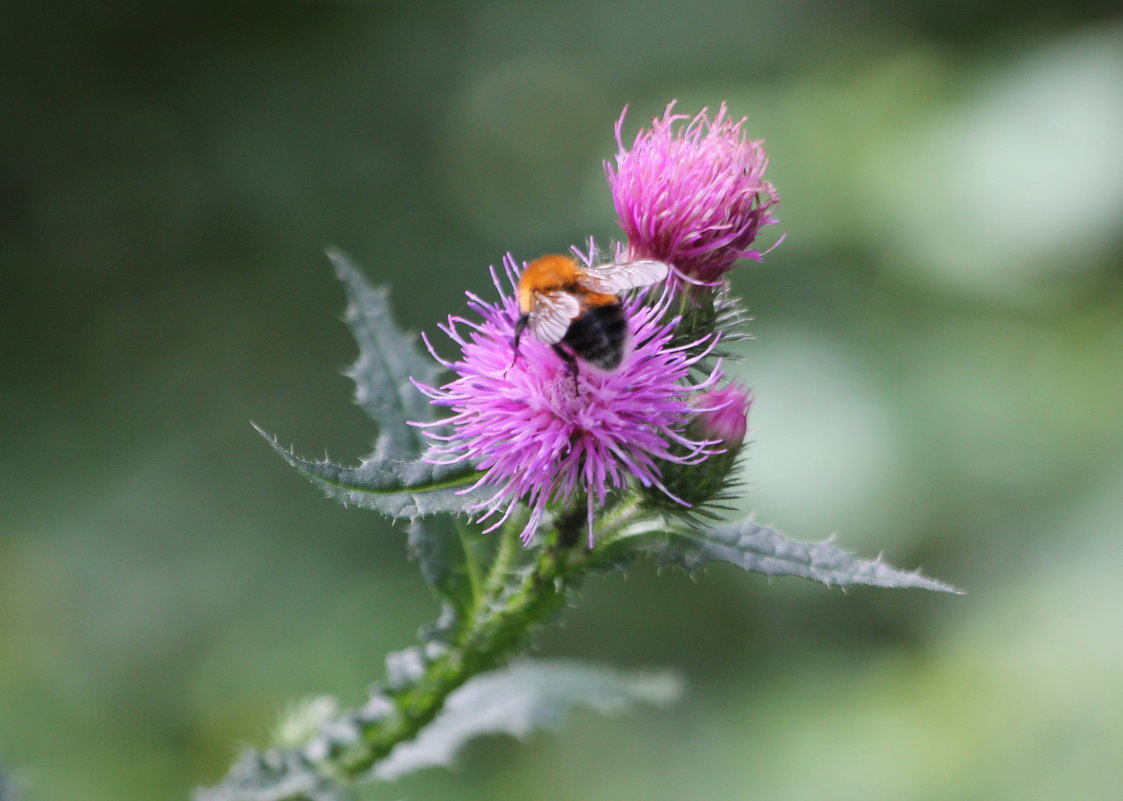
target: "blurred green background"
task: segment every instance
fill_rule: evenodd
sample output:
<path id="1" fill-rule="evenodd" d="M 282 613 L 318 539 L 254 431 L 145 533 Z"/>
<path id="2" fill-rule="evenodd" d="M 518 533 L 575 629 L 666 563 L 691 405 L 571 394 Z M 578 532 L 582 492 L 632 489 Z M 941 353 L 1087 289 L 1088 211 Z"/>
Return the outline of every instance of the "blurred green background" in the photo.
<path id="1" fill-rule="evenodd" d="M 968 588 L 965 596 L 824 587 L 715 569 L 696 579 L 648 568 L 591 584 L 580 605 L 540 639 L 541 653 L 680 670 L 690 689 L 678 706 L 607 720 L 579 713 L 560 733 L 474 743 L 453 772 L 431 771 L 369 791 L 369 798 L 595 799 L 1119 799 L 1123 782 L 1123 70 L 1123 20 L 1110 2 L 633 2 L 208 2 L 171 4 L 78 1 L 54 6 L 12 3 L 0 7 L 0 255 L 2 259 L 0 425 L 0 762 L 22 779 L 28 801 L 177 799 L 223 775 L 239 743 L 259 743 L 287 702 L 326 691 L 355 704 L 390 650 L 407 645 L 436 609 L 404 551 L 404 534 L 375 516 L 328 502 L 273 454 L 248 425 L 251 418 L 305 454 L 348 460 L 365 454 L 374 434 L 339 372 L 355 355 L 324 246 L 338 245 L 393 291 L 401 323 L 422 330 L 463 307 L 463 290 L 489 291 L 486 269 L 509 249 L 522 259 L 616 232 L 600 161 L 613 153 L 612 122 L 631 104 L 630 133 L 675 97 L 686 112 L 725 100 L 769 146 L 785 244 L 733 280 L 758 320 L 737 373 L 757 391 L 745 508 L 797 539 L 825 538 Z"/>

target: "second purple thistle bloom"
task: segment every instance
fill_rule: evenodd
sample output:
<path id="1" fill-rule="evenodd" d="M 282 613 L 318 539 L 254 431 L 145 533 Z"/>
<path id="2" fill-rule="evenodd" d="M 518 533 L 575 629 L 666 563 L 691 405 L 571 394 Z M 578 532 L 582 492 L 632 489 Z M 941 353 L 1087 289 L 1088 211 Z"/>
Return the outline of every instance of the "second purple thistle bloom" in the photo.
<path id="1" fill-rule="evenodd" d="M 717 284 L 740 257 L 760 260 L 763 254 L 752 246 L 762 227 L 776 223 L 770 209 L 780 201 L 775 188 L 763 178 L 768 161 L 762 140 L 748 140 L 742 129 L 746 119 L 730 120 L 724 102 L 712 119 L 704 108 L 694 118 L 674 113 L 674 101 L 659 118 L 638 133 L 630 149 L 624 146 L 622 131 L 625 114 L 616 123 L 618 150 L 614 166 L 606 161 L 605 168 L 621 228 L 628 237 L 628 257 L 657 259 L 673 266 L 676 283 Z"/>
<path id="2" fill-rule="evenodd" d="M 697 383 L 690 380 L 691 368 L 705 358 L 708 348 L 671 345 L 677 318 L 668 316 L 669 292 L 646 304 L 643 295 L 623 299 L 629 337 L 619 366 L 607 372 L 583 364 L 576 377 L 551 346 L 532 338 L 524 340 L 517 360 L 513 352 L 514 326 L 520 315 L 517 296 L 518 277 L 524 268 L 507 256 L 502 274 L 492 273 L 499 299 L 491 303 L 469 293 L 469 306 L 478 319 L 453 316 L 440 328 L 461 348 L 459 358 L 441 359 L 426 337 L 431 353 L 456 376 L 439 388 L 417 385 L 435 404 L 450 407 L 453 417 L 425 429 L 436 444 L 428 458 L 447 462 L 470 461 L 484 473 L 475 487 L 486 487 L 493 493 L 472 510 L 494 530 L 511 516 L 520 501 L 529 507 L 529 517 L 521 532 L 523 540 L 529 543 L 549 507 L 568 509 L 580 501 L 586 505 L 591 544 L 596 509 L 603 508 L 612 492 L 626 488 L 633 482 L 665 491 L 658 462 L 699 463 L 722 449 L 718 442 L 693 440 L 685 432 L 692 417 L 691 398 L 715 386 L 722 376 L 718 365 Z M 592 253 L 583 261 L 592 264 Z"/>

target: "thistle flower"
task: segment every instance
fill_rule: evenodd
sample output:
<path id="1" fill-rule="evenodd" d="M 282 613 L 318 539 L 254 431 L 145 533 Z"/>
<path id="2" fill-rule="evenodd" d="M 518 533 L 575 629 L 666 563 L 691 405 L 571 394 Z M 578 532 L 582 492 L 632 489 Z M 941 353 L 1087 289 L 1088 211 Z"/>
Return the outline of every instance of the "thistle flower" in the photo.
<path id="1" fill-rule="evenodd" d="M 718 283 L 740 257 L 761 260 L 763 253 L 750 247 L 763 226 L 776 223 L 769 209 L 780 201 L 774 187 L 762 178 L 768 162 L 762 140 L 747 140 L 741 129 L 746 119 L 730 120 L 724 102 L 711 120 L 705 108 L 694 117 L 673 113 L 675 101 L 647 129 L 639 131 L 630 150 L 624 147 L 622 132 L 626 108 L 614 127 L 618 148 L 615 169 L 607 160 L 604 165 L 621 227 L 627 236 L 629 255 L 633 258 L 651 258 L 667 262 L 675 268 L 676 282 L 711 285 Z"/>
<path id="2" fill-rule="evenodd" d="M 623 300 L 630 337 L 620 366 L 611 371 L 600 371 L 583 362 L 575 378 L 566 363 L 547 345 L 532 338 L 525 339 L 516 360 L 512 345 L 515 322 L 519 315 L 516 288 L 521 268 L 509 254 L 503 262 L 505 277 L 491 271 L 499 299 L 492 304 L 469 292 L 469 308 L 480 318 L 476 321 L 453 315 L 441 329 L 462 349 L 458 359 L 443 360 L 425 338 L 431 354 L 457 376 L 439 389 L 417 383 L 434 404 L 451 407 L 453 416 L 425 430 L 436 443 L 428 458 L 449 462 L 471 461 L 484 473 L 472 490 L 486 487 L 492 494 L 470 509 L 482 521 L 490 521 L 489 532 L 509 518 L 520 501 L 529 506 L 529 517 L 521 536 L 529 543 L 549 506 L 568 508 L 583 498 L 592 546 L 594 511 L 604 506 L 611 492 L 626 488 L 633 481 L 681 504 L 663 485 L 659 464 L 695 465 L 717 451 L 716 442 L 691 438 L 684 432 L 693 417 L 690 398 L 713 387 L 721 377 L 720 364 L 698 383 L 689 382 L 690 370 L 708 355 L 708 348 L 697 345 L 671 347 L 675 319 L 666 314 L 671 296 L 668 292 L 648 304 L 643 293 Z M 588 255 L 573 251 L 587 264 L 592 264 L 592 246 Z"/>

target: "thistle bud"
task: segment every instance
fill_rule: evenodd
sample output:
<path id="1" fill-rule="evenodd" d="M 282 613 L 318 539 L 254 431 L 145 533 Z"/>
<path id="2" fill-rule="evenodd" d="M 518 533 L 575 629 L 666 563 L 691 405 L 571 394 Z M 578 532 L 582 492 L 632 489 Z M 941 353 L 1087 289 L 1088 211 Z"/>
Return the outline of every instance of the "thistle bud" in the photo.
<path id="1" fill-rule="evenodd" d="M 648 502 L 662 511 L 681 514 L 707 514 L 704 506 L 727 498 L 736 481 L 734 467 L 748 429 L 747 418 L 752 399 L 749 391 L 738 384 L 729 384 L 723 387 L 704 391 L 690 401 L 693 417 L 687 428 L 687 435 L 699 441 L 713 443 L 714 449 L 705 460 L 689 464 L 661 464 L 666 493 L 662 495 L 650 492 L 645 493 Z M 682 503 L 677 505 L 667 502 L 667 493 Z"/>
<path id="2" fill-rule="evenodd" d="M 752 401 L 751 392 L 737 384 L 729 384 L 723 387 L 704 393 L 693 400 L 691 405 L 695 413 L 694 422 L 702 439 L 721 441 L 727 452 L 739 450 L 748 431 L 747 418 Z"/>

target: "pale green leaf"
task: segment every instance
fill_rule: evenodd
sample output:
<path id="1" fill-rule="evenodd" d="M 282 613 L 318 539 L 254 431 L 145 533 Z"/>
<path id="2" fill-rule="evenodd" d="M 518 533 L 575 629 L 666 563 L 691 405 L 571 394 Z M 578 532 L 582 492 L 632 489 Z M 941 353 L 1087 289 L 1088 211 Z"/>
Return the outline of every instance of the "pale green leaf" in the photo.
<path id="1" fill-rule="evenodd" d="M 427 422 L 433 419 L 431 406 L 428 400 L 411 382 L 411 378 L 430 385 L 435 383 L 440 373 L 440 367 L 417 348 L 415 339 L 398 328 L 390 311 L 387 289 L 370 284 L 349 258 L 339 250 L 329 249 L 327 254 L 344 286 L 348 300 L 345 319 L 359 345 L 359 357 L 346 373 L 355 383 L 355 401 L 380 427 L 374 453 L 377 457 L 400 459 L 417 455 L 425 447 L 425 439 L 417 428 L 408 422 Z"/>
<path id="2" fill-rule="evenodd" d="M 461 512 L 470 504 L 486 494 L 486 490 L 470 489 L 481 475 L 469 464 L 435 464 L 423 460 L 407 461 L 371 457 L 356 467 L 345 467 L 328 460 L 310 461 L 296 455 L 255 424 L 255 428 L 290 465 L 320 488 L 330 497 L 342 503 L 380 512 L 391 517 L 410 520 L 439 512 Z"/>
<path id="3" fill-rule="evenodd" d="M 285 749 L 271 749 L 261 752 L 252 749 L 244 751 L 221 783 L 213 787 L 197 789 L 193 795 L 194 801 L 355 801 L 355 796 L 347 785 L 320 773 L 315 766 L 298 752 Z"/>
<path id="4" fill-rule="evenodd" d="M 617 713 L 637 704 L 665 704 L 675 700 L 680 691 L 680 680 L 667 672 L 637 673 L 567 661 L 538 660 L 515 663 L 506 668 L 477 676 L 449 696 L 442 711 L 414 740 L 402 743 L 373 768 L 376 779 L 392 780 L 423 768 L 449 765 L 465 744 L 476 737 L 489 734 L 506 734 L 521 738 L 536 729 L 557 727 L 572 708 L 584 706 L 606 714 Z"/>
<path id="5" fill-rule="evenodd" d="M 922 575 L 918 572 L 897 569 L 878 559 L 861 559 L 835 546 L 831 540 L 807 544 L 791 540 L 771 529 L 747 519 L 703 528 L 681 526 L 623 536 L 615 545 L 616 549 L 642 552 L 661 564 L 677 565 L 691 571 L 710 563 L 728 563 L 745 570 L 772 576 L 793 575 L 832 585 L 843 586 L 861 584 L 892 588 L 917 588 L 956 593 L 961 591 L 951 585 Z"/>

